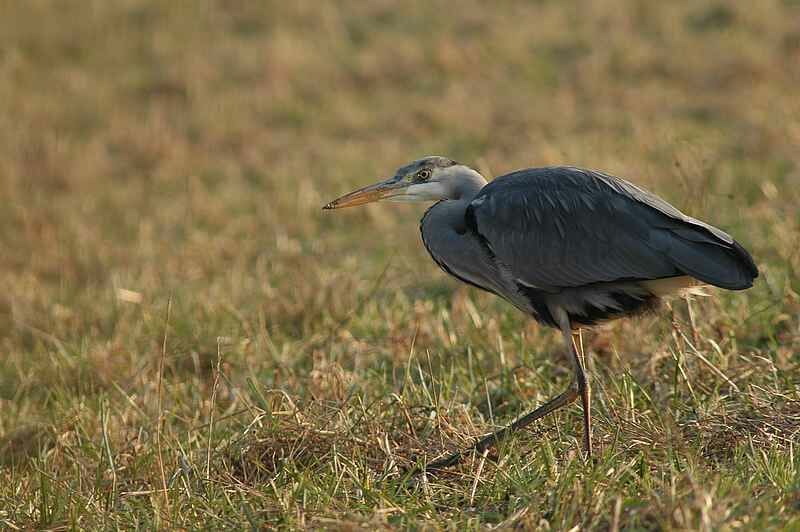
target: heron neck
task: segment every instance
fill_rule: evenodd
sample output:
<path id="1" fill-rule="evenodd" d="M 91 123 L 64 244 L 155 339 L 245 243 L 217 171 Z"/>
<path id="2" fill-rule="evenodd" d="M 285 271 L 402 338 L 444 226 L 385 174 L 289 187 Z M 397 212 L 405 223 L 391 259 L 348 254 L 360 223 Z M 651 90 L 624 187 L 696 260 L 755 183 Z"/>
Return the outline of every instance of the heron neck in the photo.
<path id="1" fill-rule="evenodd" d="M 462 177 L 455 188 L 453 196 L 451 199 L 463 201 L 470 203 L 480 191 L 487 183 L 486 179 L 482 175 L 475 171 L 470 169 L 471 171 Z"/>

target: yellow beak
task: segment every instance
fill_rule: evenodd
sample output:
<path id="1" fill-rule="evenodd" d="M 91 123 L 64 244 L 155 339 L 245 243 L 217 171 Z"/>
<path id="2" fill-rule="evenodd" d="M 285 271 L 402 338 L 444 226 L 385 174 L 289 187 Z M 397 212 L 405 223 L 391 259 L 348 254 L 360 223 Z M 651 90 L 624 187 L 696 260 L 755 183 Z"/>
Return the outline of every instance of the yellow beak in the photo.
<path id="1" fill-rule="evenodd" d="M 397 195 L 397 191 L 407 187 L 409 183 L 402 181 L 396 181 L 394 177 L 379 183 L 367 186 L 347 194 L 325 205 L 322 209 L 335 209 L 339 208 L 352 207 L 369 203 Z"/>

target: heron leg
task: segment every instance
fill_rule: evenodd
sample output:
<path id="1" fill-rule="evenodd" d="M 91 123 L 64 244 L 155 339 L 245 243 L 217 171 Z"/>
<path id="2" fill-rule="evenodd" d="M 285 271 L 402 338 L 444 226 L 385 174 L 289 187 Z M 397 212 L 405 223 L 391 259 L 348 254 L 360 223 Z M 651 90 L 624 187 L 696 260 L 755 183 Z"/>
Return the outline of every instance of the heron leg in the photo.
<path id="1" fill-rule="evenodd" d="M 563 309 L 557 308 L 550 308 L 551 312 L 555 318 L 558 324 L 574 365 L 574 381 L 577 386 L 577 391 L 580 396 L 583 410 L 583 432 L 584 448 L 589 459 L 592 455 L 591 422 L 591 411 L 590 388 L 587 378 L 583 360 L 575 344 L 572 332 L 572 327 L 568 315 Z"/>
<path id="2" fill-rule="evenodd" d="M 519 418 L 509 425 L 482 438 L 472 447 L 464 451 L 459 451 L 428 464 L 426 471 L 437 470 L 460 463 L 472 449 L 479 454 L 489 448 L 512 432 L 525 427 L 537 420 L 558 409 L 576 400 L 579 393 L 574 384 L 570 384 L 569 388 L 559 395 L 551 399 L 533 411 Z"/>
<path id="3" fill-rule="evenodd" d="M 481 453 L 511 433 L 526 426 L 556 410 L 574 401 L 580 396 L 583 404 L 584 418 L 584 446 L 589 456 L 591 456 L 590 409 L 590 391 L 583 366 L 573 342 L 571 325 L 567 313 L 558 307 L 550 310 L 558 322 L 574 365 L 574 377 L 568 388 L 559 395 L 551 399 L 531 412 L 519 418 L 509 425 L 480 439 L 473 447 L 464 451 L 459 451 L 428 464 L 426 471 L 436 470 L 451 466 L 461 462 L 471 450 Z"/>
<path id="4" fill-rule="evenodd" d="M 591 406 L 590 387 L 585 373 L 584 364 L 575 347 L 570 333 L 569 342 L 571 346 L 575 363 L 575 377 L 582 404 L 583 411 L 584 447 L 588 458 L 591 458 L 592 454 L 591 423 Z"/>

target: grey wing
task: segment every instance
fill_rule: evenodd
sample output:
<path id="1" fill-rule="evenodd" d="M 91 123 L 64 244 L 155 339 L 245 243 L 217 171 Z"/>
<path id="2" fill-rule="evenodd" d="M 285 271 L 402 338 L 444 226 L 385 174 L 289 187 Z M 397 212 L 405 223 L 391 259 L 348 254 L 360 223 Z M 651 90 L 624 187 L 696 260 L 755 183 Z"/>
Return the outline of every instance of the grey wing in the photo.
<path id="1" fill-rule="evenodd" d="M 663 200 L 619 178 L 596 172 L 568 167 L 551 167 L 518 171 L 496 179 L 486 186 L 473 201 L 467 211 L 467 223 L 484 241 L 499 263 L 513 274 L 518 283 L 542 290 L 556 292 L 563 288 L 582 286 L 598 282 L 649 280 L 684 275 L 689 275 L 703 282 L 729 289 L 749 288 L 758 273 L 750 255 L 725 232 L 685 215 Z"/>

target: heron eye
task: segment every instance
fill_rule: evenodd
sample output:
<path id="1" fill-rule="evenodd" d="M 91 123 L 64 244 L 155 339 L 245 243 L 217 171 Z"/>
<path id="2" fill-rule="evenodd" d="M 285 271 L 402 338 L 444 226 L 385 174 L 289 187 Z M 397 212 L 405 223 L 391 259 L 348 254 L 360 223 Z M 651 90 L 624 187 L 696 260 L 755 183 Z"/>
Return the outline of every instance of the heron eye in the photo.
<path id="1" fill-rule="evenodd" d="M 431 176 L 431 171 L 428 169 L 424 169 L 419 171 L 416 175 L 417 179 L 422 180 L 426 180 L 430 178 Z"/>

